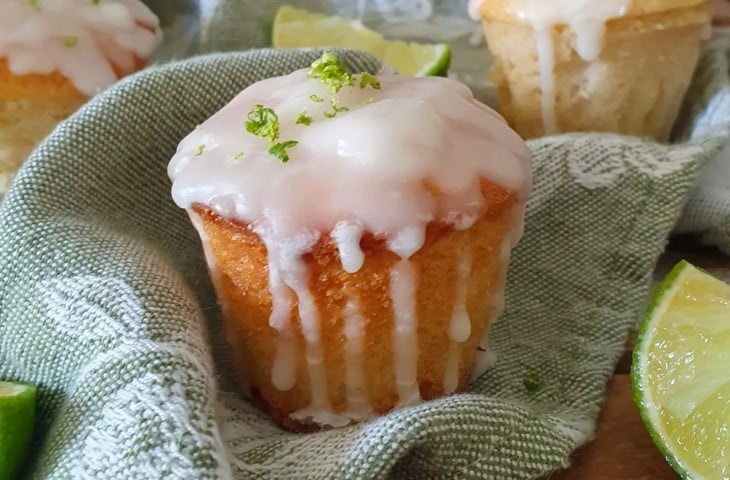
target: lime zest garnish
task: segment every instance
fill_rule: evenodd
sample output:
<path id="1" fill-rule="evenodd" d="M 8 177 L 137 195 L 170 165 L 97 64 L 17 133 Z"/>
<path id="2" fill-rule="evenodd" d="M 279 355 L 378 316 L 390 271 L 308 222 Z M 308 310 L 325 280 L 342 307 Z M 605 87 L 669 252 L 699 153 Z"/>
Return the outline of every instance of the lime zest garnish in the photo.
<path id="1" fill-rule="evenodd" d="M 323 98 L 316 95 L 317 94 L 314 94 L 310 95 L 310 100 L 316 103 L 323 103 L 324 101 L 324 99 Z"/>
<path id="2" fill-rule="evenodd" d="M 206 147 L 204 144 L 199 144 L 195 151 L 195 155 L 198 156 L 202 155 Z"/>
<path id="3" fill-rule="evenodd" d="M 361 90 L 369 86 L 374 89 L 379 90 L 381 86 L 380 82 L 377 77 L 366 72 L 362 72 L 360 79 L 360 83 L 359 86 Z"/>
<path id="4" fill-rule="evenodd" d="M 279 118 L 273 109 L 257 104 L 251 110 L 248 115 L 248 119 L 244 125 L 246 131 L 261 138 L 268 139 L 271 146 L 279 140 Z"/>
<path id="5" fill-rule="evenodd" d="M 254 105 L 248 115 L 248 120 L 245 124 L 245 127 L 248 132 L 265 139 L 269 140 L 269 148 L 268 153 L 273 157 L 279 160 L 283 163 L 287 163 L 290 159 L 287 150 L 295 146 L 299 143 L 293 140 L 278 142 L 279 138 L 279 129 L 280 125 L 278 116 L 273 109 L 260 105 Z"/>
<path id="6" fill-rule="evenodd" d="M 270 155 L 279 160 L 283 163 L 287 163 L 290 159 L 287 150 L 296 146 L 298 142 L 293 140 L 277 143 L 271 146 L 268 152 Z"/>
<path id="7" fill-rule="evenodd" d="M 301 125 L 310 126 L 313 121 L 312 117 L 308 116 L 305 110 L 297 117 L 296 123 L 297 125 Z"/>
<path id="8" fill-rule="evenodd" d="M 72 47 L 77 45 L 78 41 L 78 37 L 74 36 L 66 36 L 68 37 L 64 37 L 62 42 L 64 46 L 68 47 Z"/>
<path id="9" fill-rule="evenodd" d="M 539 391 L 542 387 L 543 382 L 541 376 L 534 372 L 530 372 L 523 380 L 523 385 L 528 393 L 533 394 Z"/>
<path id="10" fill-rule="evenodd" d="M 329 52 L 325 52 L 319 59 L 312 63 L 308 73 L 308 77 L 314 79 L 318 79 L 330 89 L 335 95 L 344 87 L 351 86 L 355 83 L 355 78 L 344 66 L 340 61 L 336 54 Z"/>
<path id="11" fill-rule="evenodd" d="M 350 111 L 349 107 L 344 106 L 340 106 L 338 101 L 336 97 L 331 97 L 331 105 L 333 110 L 330 112 L 324 112 L 324 116 L 328 118 L 334 118 L 338 113 Z"/>

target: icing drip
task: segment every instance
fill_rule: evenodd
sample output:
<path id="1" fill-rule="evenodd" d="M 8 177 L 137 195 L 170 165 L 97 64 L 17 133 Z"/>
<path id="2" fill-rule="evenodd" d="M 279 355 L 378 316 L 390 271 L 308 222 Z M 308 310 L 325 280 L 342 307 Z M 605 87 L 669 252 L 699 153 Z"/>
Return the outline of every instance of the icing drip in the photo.
<path id="1" fill-rule="evenodd" d="M 552 26 L 541 26 L 535 28 L 535 33 L 537 41 L 538 64 L 540 73 L 541 103 L 543 130 L 545 135 L 551 135 L 557 133 L 557 121 L 555 107 L 554 75 L 555 57 Z"/>
<path id="2" fill-rule="evenodd" d="M 540 85 L 542 92 L 542 106 L 543 128 L 546 135 L 557 133 L 558 129 L 556 121 L 554 81 L 555 53 L 553 30 L 557 25 L 567 25 L 575 36 L 574 49 L 585 62 L 597 62 L 603 47 L 606 25 L 608 20 L 626 15 L 632 0 L 549 0 L 509 0 L 507 7 L 519 21 L 530 25 L 534 28 L 537 46 Z M 473 19 L 479 20 L 481 6 L 490 0 L 469 0 L 469 12 Z"/>
<path id="3" fill-rule="evenodd" d="M 293 295 L 291 290 L 281 278 L 280 272 L 277 267 L 278 263 L 270 251 L 269 256 L 269 288 L 272 299 L 272 311 L 269 321 L 270 326 L 276 330 L 279 336 L 276 354 L 272 367 L 271 380 L 274 387 L 282 391 L 289 391 L 296 383 L 296 366 L 297 356 L 296 345 L 291 324 L 291 311 L 293 304 Z"/>
<path id="4" fill-rule="evenodd" d="M 264 242 L 268 250 L 269 278 L 272 295 L 272 312 L 269 324 L 279 332 L 279 341 L 275 363 L 272 369 L 272 383 L 281 390 L 287 390 L 293 387 L 296 380 L 294 376 L 296 356 L 290 319 L 290 311 L 292 306 L 291 291 L 297 297 L 301 330 L 306 343 L 305 356 L 308 370 L 311 392 L 310 408 L 317 411 L 329 409 L 327 381 L 321 337 L 321 329 L 319 313 L 309 287 L 309 271 L 302 257 L 319 239 L 319 235 L 301 234 L 283 243 L 277 241 L 266 227 L 258 226 L 254 230 Z"/>
<path id="5" fill-rule="evenodd" d="M 348 222 L 341 222 L 336 225 L 331 234 L 333 239 L 337 245 L 342 265 L 344 270 L 349 273 L 354 273 L 360 270 L 364 262 L 364 253 L 360 247 L 360 243 L 363 232 L 362 227 Z"/>
<path id="6" fill-rule="evenodd" d="M 137 63 L 150 57 L 156 47 L 159 22 L 156 16 L 139 0 L 101 0 L 95 3 L 89 0 L 38 0 L 37 7 L 29 0 L 0 0 L 0 59 L 7 59 L 10 72 L 15 75 L 46 74 L 57 71 L 66 76 L 80 92 L 89 96 L 117 81 L 117 72 L 130 73 L 136 69 Z"/>
<path id="7" fill-rule="evenodd" d="M 395 379 L 396 387 L 399 397 L 398 406 L 410 405 L 416 403 L 421 399 L 417 379 L 417 369 L 419 350 L 417 332 L 416 298 L 417 284 L 417 274 L 413 265 L 409 260 L 405 259 L 400 261 L 392 268 L 390 278 L 391 284 L 390 293 L 393 304 L 393 309 L 395 325 L 393 349 L 395 360 Z"/>
<path id="8" fill-rule="evenodd" d="M 471 335 L 471 320 L 468 313 L 466 304 L 468 295 L 469 277 L 471 273 L 472 265 L 472 261 L 470 252 L 466 251 L 460 253 L 455 301 L 451 321 L 449 327 L 450 346 L 445 373 L 444 386 L 445 393 L 451 393 L 455 391 L 458 386 L 458 378 L 460 357 L 463 343 L 467 341 Z"/>
<path id="9" fill-rule="evenodd" d="M 355 420 L 361 420 L 369 417 L 373 413 L 369 403 L 364 372 L 364 343 L 365 321 L 359 312 L 359 306 L 357 301 L 352 299 L 347 304 L 344 311 L 345 323 L 345 335 L 346 387 L 347 409 L 346 416 Z"/>
<path id="10" fill-rule="evenodd" d="M 449 333 L 450 338 L 453 342 L 460 343 L 466 342 L 471 337 L 471 321 L 468 313 L 466 304 L 468 291 L 468 282 L 471 271 L 472 265 L 471 255 L 468 251 L 460 252 L 456 296 L 452 317 L 450 324 Z"/>
<path id="11" fill-rule="evenodd" d="M 482 338 L 475 356 L 474 364 L 471 375 L 470 381 L 474 381 L 486 371 L 493 363 L 494 354 L 488 348 L 488 343 L 490 328 L 491 325 L 497 322 L 504 309 L 504 287 L 494 292 L 491 299 L 492 315 Z M 512 232 L 512 234 L 507 236 L 501 246 L 500 255 L 498 262 L 502 268 L 502 277 L 498 281 L 500 285 L 504 285 L 512 250 L 516 235 L 515 231 L 521 231 L 521 226 L 519 225 Z M 515 215 L 523 210 L 521 208 L 515 208 Z"/>

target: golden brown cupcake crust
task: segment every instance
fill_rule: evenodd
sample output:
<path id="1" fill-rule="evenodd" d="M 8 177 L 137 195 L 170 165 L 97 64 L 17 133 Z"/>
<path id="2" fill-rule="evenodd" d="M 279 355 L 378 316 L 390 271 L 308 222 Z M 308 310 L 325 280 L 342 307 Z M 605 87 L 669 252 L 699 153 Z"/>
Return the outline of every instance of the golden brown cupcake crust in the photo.
<path id="1" fill-rule="evenodd" d="M 518 220 L 513 209 L 519 202 L 515 195 L 495 185 L 484 182 L 483 191 L 489 208 L 471 229 L 456 231 L 445 225 L 433 224 L 428 228 L 425 246 L 410 259 L 418 271 L 417 305 L 419 357 L 417 379 L 421 396 L 425 401 L 443 395 L 444 376 L 450 344 L 448 329 L 456 294 L 458 257 L 464 251 L 469 249 L 473 263 L 468 285 L 467 307 L 472 323 L 472 335 L 462 346 L 458 370 L 457 392 L 466 388 L 478 344 L 499 307 L 493 301 L 500 296 L 507 265 L 502 260 L 504 245 Z M 282 427 L 299 431 L 318 428 L 309 421 L 290 419 L 290 414 L 308 406 L 310 402 L 310 387 L 304 354 L 305 348 L 296 302 L 290 314 L 297 348 L 297 381 L 292 390 L 278 391 L 271 382 L 271 371 L 278 343 L 278 332 L 268 325 L 272 306 L 268 285 L 267 250 L 256 234 L 245 224 L 224 219 L 200 204 L 192 208 L 202 223 L 219 275 L 218 297 L 227 312 L 226 329 L 236 372 L 241 384 L 249 386 L 254 402 Z M 392 299 L 390 292 L 390 271 L 400 259 L 388 249 L 384 240 L 366 234 L 361 244 L 366 258 L 363 267 L 357 273 L 347 273 L 343 270 L 336 245 L 326 234 L 303 259 L 309 271 L 309 288 L 318 308 L 321 321 L 321 336 L 327 373 L 328 400 L 334 412 L 344 412 L 348 408 L 345 387 L 346 350 L 344 309 L 348 298 L 357 297 L 360 304 L 360 314 L 365 318 L 363 359 L 367 398 L 374 413 L 382 414 L 394 408 L 398 401 L 395 379 Z"/>

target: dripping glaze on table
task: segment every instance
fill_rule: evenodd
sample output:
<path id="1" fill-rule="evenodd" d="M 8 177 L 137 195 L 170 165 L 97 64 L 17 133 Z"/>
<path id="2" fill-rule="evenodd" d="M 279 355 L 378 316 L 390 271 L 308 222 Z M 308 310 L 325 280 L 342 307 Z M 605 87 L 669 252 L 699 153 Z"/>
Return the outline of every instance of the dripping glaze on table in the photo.
<path id="1" fill-rule="evenodd" d="M 340 104 L 350 108 L 329 119 L 323 114 L 333 108 L 328 102 L 313 103 L 312 97 L 330 98 L 330 92 L 321 81 L 308 78 L 306 69 L 285 76 L 266 80 L 250 86 L 183 140 L 167 169 L 173 182 L 172 197 L 178 206 L 190 210 L 196 205 L 204 205 L 222 217 L 249 225 L 267 247 L 272 310 L 268 324 L 278 332 L 277 351 L 271 374 L 274 387 L 286 392 L 296 384 L 295 330 L 289 311 L 297 303 L 311 388 L 311 405 L 291 415 L 293 419 L 314 419 L 317 423 L 338 426 L 371 416 L 363 378 L 363 320 L 356 295 L 349 298 L 344 312 L 345 386 L 348 408 L 342 415 L 331 414 L 327 390 L 327 377 L 321 340 L 322 319 L 308 285 L 309 271 L 303 258 L 323 236 L 328 235 L 336 245 L 344 272 L 359 272 L 365 258 L 360 243 L 365 232 L 387 239 L 387 248 L 400 258 L 390 272 L 390 294 L 395 322 L 393 346 L 396 362 L 394 368 L 399 407 L 421 401 L 416 375 L 419 355 L 416 306 L 417 272 L 409 259 L 424 246 L 426 228 L 432 221 L 447 224 L 458 230 L 468 230 L 483 214 L 486 207 L 480 186 L 484 178 L 515 193 L 520 200 L 518 225 L 509 237 L 510 248 L 521 236 L 522 206 L 530 186 L 530 153 L 523 141 L 510 129 L 499 115 L 474 99 L 467 86 L 446 78 L 406 78 L 393 75 L 379 76 L 381 89 L 345 87 L 338 94 Z M 454 365 L 458 365 L 460 346 L 468 337 L 472 326 L 464 305 L 471 263 L 470 252 L 463 252 L 458 260 L 459 285 L 449 329 L 453 357 L 443 385 L 448 392 L 455 391 Z M 284 164 L 268 154 L 269 142 L 242 129 L 247 113 L 257 104 L 272 108 L 279 116 L 280 138 L 299 142 L 289 150 L 290 160 Z M 316 120 L 310 126 L 297 125 L 296 120 L 303 111 Z M 504 269 L 510 257 L 503 254 Z"/>
<path id="2" fill-rule="evenodd" d="M 0 0 L 0 59 L 6 59 L 10 73 L 18 76 L 32 74 L 49 74 L 55 71 L 65 75 L 78 91 L 89 97 L 116 82 L 119 77 L 118 73 L 133 72 L 139 61 L 149 58 L 158 43 L 159 20 L 140 0 L 100 0 L 96 2 L 89 0 Z"/>
<path id="3" fill-rule="evenodd" d="M 534 28 L 540 76 L 543 128 L 545 135 L 558 133 L 555 109 L 555 85 L 554 81 L 555 49 L 553 34 L 554 28 L 559 25 L 567 25 L 576 37 L 575 48 L 577 53 L 585 62 L 593 62 L 598 59 L 603 48 L 604 37 L 607 21 L 624 16 L 633 0 L 509 0 L 508 7 L 515 17 Z M 469 0 L 469 14 L 475 20 L 480 20 L 480 10 L 483 4 L 491 0 Z"/>

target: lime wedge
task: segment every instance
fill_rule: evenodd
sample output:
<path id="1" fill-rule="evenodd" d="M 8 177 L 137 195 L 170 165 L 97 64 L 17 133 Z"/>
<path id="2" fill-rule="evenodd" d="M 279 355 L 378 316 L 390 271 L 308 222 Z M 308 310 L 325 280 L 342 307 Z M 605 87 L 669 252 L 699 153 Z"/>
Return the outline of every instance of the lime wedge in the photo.
<path id="1" fill-rule="evenodd" d="M 35 419 L 35 403 L 37 390 L 35 386 L 20 383 L 0 382 L 0 479 L 12 479 L 17 475 L 25 459 L 32 435 Z"/>
<path id="2" fill-rule="evenodd" d="M 634 396 L 643 420 L 655 443 L 675 470 L 684 478 L 693 480 L 730 479 L 730 286 L 685 262 L 680 262 L 660 285 L 641 327 L 634 353 L 632 372 Z"/>
<path id="3" fill-rule="evenodd" d="M 285 5 L 279 8 L 275 17 L 272 30 L 272 46 L 279 49 L 327 47 L 355 49 L 369 53 L 403 75 L 414 76 L 436 75 L 445 76 L 448 72 L 451 56 L 450 46 L 446 44 L 429 44 L 409 43 L 393 40 L 387 40 L 380 34 L 365 27 L 359 22 L 340 17 L 323 15 Z"/>

